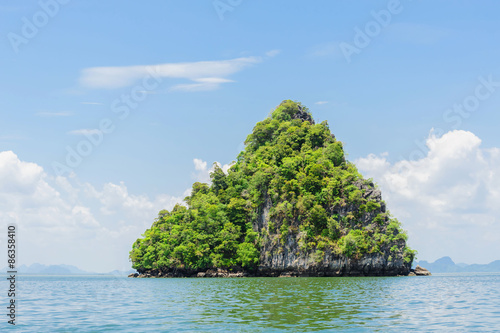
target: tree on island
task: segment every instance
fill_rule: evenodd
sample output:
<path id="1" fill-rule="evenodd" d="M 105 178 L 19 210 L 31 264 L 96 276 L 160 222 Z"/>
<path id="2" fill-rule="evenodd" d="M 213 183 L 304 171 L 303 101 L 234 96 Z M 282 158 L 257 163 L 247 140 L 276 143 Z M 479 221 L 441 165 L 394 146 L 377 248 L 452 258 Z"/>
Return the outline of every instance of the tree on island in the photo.
<path id="1" fill-rule="evenodd" d="M 381 194 L 371 179 L 365 180 L 353 164 L 345 159 L 343 145 L 330 131 L 327 121 L 316 124 L 307 108 L 296 102 L 286 99 L 266 119 L 258 123 L 245 141 L 245 148 L 226 173 L 215 163 L 209 184 L 193 183 L 191 195 L 185 198 L 185 205 L 176 205 L 171 211 L 161 210 L 151 227 L 134 243 L 130 256 L 134 268 L 140 272 L 154 276 L 196 276 L 208 271 L 214 276 L 224 276 L 231 272 L 239 272 L 244 274 L 277 276 L 281 274 L 330 276 L 339 275 L 407 275 L 416 252 L 406 245 L 407 237 L 398 220 L 391 216 L 381 198 Z"/>

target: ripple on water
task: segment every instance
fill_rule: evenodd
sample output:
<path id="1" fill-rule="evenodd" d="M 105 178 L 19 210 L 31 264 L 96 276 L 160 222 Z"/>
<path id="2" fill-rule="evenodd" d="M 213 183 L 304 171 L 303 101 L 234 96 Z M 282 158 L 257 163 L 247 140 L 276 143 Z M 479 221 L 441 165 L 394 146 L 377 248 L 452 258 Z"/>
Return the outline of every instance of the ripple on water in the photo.
<path id="1" fill-rule="evenodd" d="M 219 332 L 342 331 L 398 332 L 403 331 L 491 331 L 500 330 L 500 274 L 439 274 L 429 277 L 305 278 L 184 279 L 132 279 L 108 276 L 20 276 L 18 282 L 18 331 L 33 332 L 104 332 L 115 331 L 128 332 L 147 331 L 180 332 L 204 331 Z"/>

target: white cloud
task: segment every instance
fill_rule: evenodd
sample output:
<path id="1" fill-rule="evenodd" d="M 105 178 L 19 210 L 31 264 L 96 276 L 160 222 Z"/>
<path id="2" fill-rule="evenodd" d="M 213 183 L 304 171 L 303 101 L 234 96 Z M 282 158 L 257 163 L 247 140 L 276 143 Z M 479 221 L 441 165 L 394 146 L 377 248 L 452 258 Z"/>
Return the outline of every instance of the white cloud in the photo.
<path id="1" fill-rule="evenodd" d="M 146 94 L 153 95 L 165 93 L 160 91 L 144 90 L 138 90 L 137 92 L 142 94 Z"/>
<path id="2" fill-rule="evenodd" d="M 35 192 L 38 181 L 41 177 L 43 170 L 41 167 L 36 164 L 32 163 L 21 162 L 12 151 L 0 152 L 0 193 L 13 192 Z"/>
<path id="3" fill-rule="evenodd" d="M 314 103 L 317 105 L 323 105 L 329 103 L 328 101 L 318 101 Z"/>
<path id="4" fill-rule="evenodd" d="M 217 61 L 208 61 L 177 63 L 169 63 L 153 65 L 145 65 L 118 67 L 97 67 L 87 68 L 82 71 L 80 78 L 80 83 L 84 86 L 91 88 L 102 88 L 111 89 L 129 86 L 140 80 L 150 76 L 160 79 L 165 78 L 187 79 L 195 82 L 195 87 L 186 86 L 182 87 L 177 86 L 178 90 L 216 89 L 223 83 L 232 81 L 227 79 L 226 77 L 240 71 L 244 68 L 262 61 L 262 57 L 243 57 L 234 59 Z"/>
<path id="5" fill-rule="evenodd" d="M 158 212 L 163 209 L 171 209 L 192 191 L 189 187 L 179 196 L 163 194 L 152 197 L 147 195 L 130 193 L 123 181 L 118 184 L 107 183 L 99 187 L 86 183 L 80 183 L 76 177 L 69 178 L 60 176 L 54 177 L 47 174 L 42 167 L 36 164 L 23 161 L 12 151 L 0 152 L 0 224 L 4 231 L 8 224 L 17 223 L 20 252 L 19 263 L 30 264 L 36 262 L 44 264 L 73 264 L 83 269 L 104 272 L 116 269 L 129 269 L 128 254 L 132 244 L 152 223 Z M 209 173 L 213 170 L 213 166 L 209 168 L 208 163 L 199 159 L 194 159 L 194 165 L 199 181 L 210 182 Z M 218 165 L 226 172 L 230 165 Z"/>
<path id="6" fill-rule="evenodd" d="M 130 269 L 127 256 L 133 242 L 151 225 L 159 210 L 172 208 L 191 192 L 187 190 L 178 197 L 162 194 L 152 198 L 146 195 L 135 195 L 130 193 L 124 183 L 116 184 L 108 183 L 97 189 L 89 183 L 79 183 L 76 178 L 50 177 L 38 164 L 21 161 L 16 154 L 11 151 L 0 152 L 0 226 L 4 231 L 8 224 L 16 223 L 19 248 L 19 262 L 27 264 L 38 262 L 44 264 L 73 264 L 83 269 L 105 272 L 117 269 Z"/>
<path id="7" fill-rule="evenodd" d="M 266 51 L 266 56 L 270 57 L 274 57 L 281 53 L 281 50 L 275 49 L 276 50 L 271 50 L 267 52 Z"/>
<path id="8" fill-rule="evenodd" d="M 436 137 L 431 130 L 427 143 L 428 151 L 426 156 L 416 161 L 403 160 L 395 163 L 388 162 L 388 154 L 377 156 L 372 154 L 355 162 L 361 172 L 367 177 L 372 177 L 380 185 L 384 197 L 393 214 L 402 220 L 410 235 L 410 243 L 419 251 L 421 259 L 433 260 L 446 255 L 451 256 L 455 261 L 486 263 L 500 258 L 500 204 L 500 148 L 485 149 L 481 147 L 481 140 L 471 132 L 463 131 L 451 131 L 440 137 Z"/>
<path id="9" fill-rule="evenodd" d="M 68 134 L 75 135 L 91 135 L 103 133 L 98 129 L 77 129 L 79 130 L 75 130 L 68 132 Z"/>
<path id="10" fill-rule="evenodd" d="M 232 80 L 220 78 L 201 78 L 192 80 L 198 83 L 186 84 L 179 84 L 172 87 L 169 91 L 188 91 L 186 92 L 195 91 L 205 91 L 214 90 L 218 88 L 222 83 L 235 82 Z"/>
<path id="11" fill-rule="evenodd" d="M 127 188 L 123 182 L 120 182 L 120 184 L 106 183 L 99 192 L 98 190 L 86 183 L 86 193 L 92 197 L 98 199 L 101 205 L 100 212 L 106 215 L 114 215 L 118 213 L 123 213 L 128 216 L 133 217 L 139 220 L 148 220 L 148 217 L 152 211 L 157 212 L 162 209 L 166 208 L 171 209 L 175 204 L 180 202 L 188 194 L 185 194 L 181 197 L 174 197 L 166 195 L 160 195 L 152 200 L 146 195 L 134 195 L 129 193 Z"/>
<path id="12" fill-rule="evenodd" d="M 195 159 L 197 158 L 193 159 L 193 162 L 195 166 L 195 170 L 200 171 L 201 171 L 205 170 L 207 166 L 207 162 L 200 160 L 202 159 Z"/>
<path id="13" fill-rule="evenodd" d="M 207 162 L 200 159 L 195 158 L 193 161 L 195 168 L 197 172 L 193 174 L 193 177 L 196 181 L 209 184 L 211 183 L 210 174 L 210 173 L 214 171 L 214 165 L 212 164 L 210 168 L 207 167 L 208 163 Z M 213 162 L 216 164 L 223 170 L 223 172 L 227 174 L 229 169 L 233 164 L 233 163 L 226 164 L 222 165 L 222 164 L 218 162 Z"/>

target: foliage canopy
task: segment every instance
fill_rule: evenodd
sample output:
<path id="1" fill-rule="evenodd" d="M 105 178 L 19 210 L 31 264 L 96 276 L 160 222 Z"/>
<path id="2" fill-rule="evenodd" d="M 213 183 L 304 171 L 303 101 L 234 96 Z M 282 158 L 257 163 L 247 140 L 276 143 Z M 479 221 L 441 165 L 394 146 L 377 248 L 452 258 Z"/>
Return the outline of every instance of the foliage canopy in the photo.
<path id="1" fill-rule="evenodd" d="M 345 159 L 342 142 L 335 140 L 326 121 L 315 124 L 307 108 L 294 101 L 285 100 L 266 119 L 258 123 L 245 141 L 245 147 L 226 174 L 216 163 L 213 167 L 210 185 L 197 182 L 193 184 L 191 195 L 185 198 L 186 205 L 176 205 L 171 211 L 161 210 L 151 227 L 134 243 L 130 256 L 134 268 L 140 271 L 170 269 L 205 270 L 211 268 L 230 268 L 241 267 L 248 270 L 254 270 L 260 262 L 262 245 L 272 239 L 278 239 L 283 246 L 289 236 L 297 238 L 302 251 L 313 251 L 320 259 L 326 251 L 352 258 L 358 258 L 367 253 L 388 253 L 403 256 L 407 262 L 413 260 L 415 252 L 406 247 L 406 234 L 401 230 L 400 223 L 385 211 L 385 204 L 367 193 L 375 187 L 370 179 L 365 181 L 354 165 Z M 266 202 L 270 202 L 268 227 L 260 230 L 257 226 Z"/>

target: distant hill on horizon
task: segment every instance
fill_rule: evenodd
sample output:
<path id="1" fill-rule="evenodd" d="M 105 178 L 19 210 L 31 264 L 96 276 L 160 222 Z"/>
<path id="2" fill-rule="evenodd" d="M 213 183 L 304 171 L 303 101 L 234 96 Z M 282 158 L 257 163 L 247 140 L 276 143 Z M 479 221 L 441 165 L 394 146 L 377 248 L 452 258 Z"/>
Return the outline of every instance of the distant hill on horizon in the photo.
<path id="1" fill-rule="evenodd" d="M 126 271 L 122 271 L 116 270 L 106 273 L 100 273 L 90 272 L 82 270 L 75 266 L 62 264 L 58 265 L 46 265 L 35 263 L 29 266 L 23 264 L 16 268 L 18 274 L 48 275 L 127 275 L 131 273 L 135 273 L 136 271 L 132 269 Z M 0 270 L 1 273 L 5 273 L 9 270 L 8 267 L 5 267 Z"/>
<path id="2" fill-rule="evenodd" d="M 413 266 L 419 265 L 427 269 L 433 273 L 444 273 L 467 272 L 500 272 L 500 260 L 496 260 L 488 264 L 473 264 L 455 263 L 450 257 L 446 256 L 431 263 L 424 260 L 418 261 L 414 261 Z M 17 269 L 18 274 L 47 275 L 114 275 L 119 276 L 137 272 L 133 269 L 126 271 L 115 270 L 107 273 L 100 273 L 84 271 L 75 266 L 62 264 L 58 265 L 46 265 L 35 263 L 29 266 L 25 265 L 20 265 Z M 0 273 L 6 273 L 8 269 L 5 267 L 0 270 Z"/>
<path id="3" fill-rule="evenodd" d="M 430 263 L 424 260 L 420 261 L 414 261 L 413 266 L 419 265 L 427 269 L 433 273 L 443 273 L 466 272 L 500 272 L 500 260 L 496 260 L 488 264 L 468 264 L 460 263 L 456 264 L 450 257 L 446 256 Z"/>

